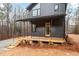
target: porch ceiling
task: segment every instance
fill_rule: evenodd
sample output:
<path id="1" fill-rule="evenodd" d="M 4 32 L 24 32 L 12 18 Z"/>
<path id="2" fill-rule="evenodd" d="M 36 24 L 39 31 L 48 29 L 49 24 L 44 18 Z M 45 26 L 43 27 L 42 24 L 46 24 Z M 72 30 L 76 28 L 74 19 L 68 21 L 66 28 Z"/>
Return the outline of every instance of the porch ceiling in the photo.
<path id="1" fill-rule="evenodd" d="M 31 18 L 23 19 L 16 20 L 16 22 L 21 21 L 34 21 L 43 20 L 55 18 L 61 17 L 60 18 L 65 16 L 65 14 L 60 14 L 62 15 L 56 15 L 44 16 L 35 17 Z"/>

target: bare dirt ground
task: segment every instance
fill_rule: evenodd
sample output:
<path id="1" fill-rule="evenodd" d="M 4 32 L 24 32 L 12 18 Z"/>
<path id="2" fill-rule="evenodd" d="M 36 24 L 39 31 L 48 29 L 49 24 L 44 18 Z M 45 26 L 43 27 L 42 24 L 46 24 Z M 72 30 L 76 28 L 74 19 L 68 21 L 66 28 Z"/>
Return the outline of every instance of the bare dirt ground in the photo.
<path id="1" fill-rule="evenodd" d="M 48 44 L 42 45 L 41 47 L 39 44 L 35 44 L 31 46 L 31 45 L 28 44 L 28 45 L 20 45 L 21 46 L 15 47 L 16 48 L 10 49 L 10 50 L 6 50 L 6 51 L 3 50 L 3 51 L 0 51 L 0 54 L 1 56 L 73 56 L 74 55 L 74 56 L 79 56 L 79 44 L 77 43 L 77 45 L 75 44 L 72 45 L 72 44 L 67 44 L 66 42 L 65 44 L 53 44 L 53 45 L 48 45 Z M 79 37 L 79 36 L 76 36 L 74 37 L 74 36 L 71 36 L 72 38 L 76 38 Z M 77 40 L 78 40 L 78 39 Z M 78 42 L 78 41 L 77 41 Z"/>
<path id="2" fill-rule="evenodd" d="M 79 44 L 79 34 L 68 34 L 68 41 L 73 44 Z"/>
<path id="3" fill-rule="evenodd" d="M 45 45 L 41 46 L 38 45 L 34 46 L 27 45 L 25 46 L 20 46 L 10 50 L 4 51 L 0 51 L 0 55 L 3 56 L 64 56 L 62 55 L 70 56 L 74 56 L 72 55 L 78 56 L 79 55 L 79 51 L 78 47 L 70 45 L 69 46 L 67 45 L 55 45 L 51 46 L 53 45 L 47 46 L 48 45 L 43 46 Z"/>

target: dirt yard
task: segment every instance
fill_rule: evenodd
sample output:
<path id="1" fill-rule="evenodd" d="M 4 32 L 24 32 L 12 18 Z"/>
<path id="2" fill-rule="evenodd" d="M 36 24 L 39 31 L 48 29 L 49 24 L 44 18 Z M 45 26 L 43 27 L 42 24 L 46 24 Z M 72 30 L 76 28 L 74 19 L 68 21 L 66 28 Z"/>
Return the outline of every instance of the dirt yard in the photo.
<path id="1" fill-rule="evenodd" d="M 64 44 L 57 44 L 49 45 L 45 43 L 46 44 L 39 46 L 41 45 L 36 43 L 33 45 L 28 45 L 30 44 L 25 45 L 21 45 L 12 49 L 0 51 L 0 55 L 3 56 L 73 56 L 73 55 L 75 56 L 79 56 L 79 44 L 75 45 L 77 44 L 72 44 L 74 45 L 66 43 Z M 75 36 L 71 36 L 69 37 L 73 37 Z M 77 38 L 76 36 L 75 38 Z"/>
<path id="2" fill-rule="evenodd" d="M 79 48 L 78 50 L 76 46 L 69 45 L 71 46 L 64 45 L 63 47 L 63 45 L 59 45 L 47 46 L 48 45 L 42 46 L 38 46 L 40 45 L 32 46 L 28 45 L 26 46 L 20 46 L 13 49 L 8 50 L 4 51 L 0 51 L 0 55 L 3 56 L 64 56 L 62 55 L 71 56 L 73 55 L 78 56 L 79 54 Z"/>
<path id="3" fill-rule="evenodd" d="M 79 44 L 79 34 L 68 34 L 68 39 L 67 40 L 72 44 Z"/>

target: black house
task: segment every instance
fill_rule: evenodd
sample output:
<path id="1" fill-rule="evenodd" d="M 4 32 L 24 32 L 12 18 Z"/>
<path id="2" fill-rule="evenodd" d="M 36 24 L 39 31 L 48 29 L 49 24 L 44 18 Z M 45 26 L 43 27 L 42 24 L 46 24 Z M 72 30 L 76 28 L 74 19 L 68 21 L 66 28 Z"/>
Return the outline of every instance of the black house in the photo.
<path id="1" fill-rule="evenodd" d="M 29 21 L 31 24 L 31 34 L 29 35 L 36 36 L 42 36 L 46 37 L 44 36 L 49 37 L 53 37 L 64 38 L 65 36 L 65 22 L 66 8 L 67 4 L 65 3 L 30 3 L 32 4 L 28 4 L 30 5 L 26 8 L 28 12 L 28 18 L 27 19 L 17 20 L 18 21 Z"/>

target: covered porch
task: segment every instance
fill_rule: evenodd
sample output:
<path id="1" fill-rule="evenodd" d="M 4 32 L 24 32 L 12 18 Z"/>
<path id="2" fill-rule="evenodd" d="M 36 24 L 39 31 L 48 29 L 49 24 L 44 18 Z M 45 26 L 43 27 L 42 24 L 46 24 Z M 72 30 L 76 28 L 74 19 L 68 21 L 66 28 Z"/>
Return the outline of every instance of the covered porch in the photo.
<path id="1" fill-rule="evenodd" d="M 48 37 L 53 37 L 64 38 L 65 36 L 65 32 L 64 28 L 65 30 L 64 26 L 65 28 L 64 22 L 65 18 L 64 20 L 64 16 L 58 16 L 52 17 L 54 16 L 50 17 L 47 17 L 36 19 L 33 21 L 31 21 L 31 34 L 32 36 L 36 36 L 45 37 L 43 36 Z M 34 27 L 33 29 L 33 25 L 35 25 Z"/>
<path id="2" fill-rule="evenodd" d="M 30 34 L 26 33 L 29 34 L 26 36 L 25 34 L 24 37 L 19 37 L 20 39 L 23 39 L 30 42 L 30 41 L 33 42 L 33 41 L 37 41 L 37 42 L 55 42 L 56 43 L 57 42 L 57 43 L 63 43 L 67 41 L 65 40 L 65 15 L 55 15 L 53 16 L 51 15 L 51 16 L 43 16 L 43 17 L 41 16 L 41 17 L 37 17 L 37 18 L 27 18 L 27 19 L 17 20 L 18 23 L 20 21 L 20 22 L 24 22 L 25 23 L 27 21 L 31 22 L 31 31 L 30 31 Z M 36 25 L 36 29 L 34 31 L 36 32 L 32 32 L 32 26 L 34 24 Z M 53 27 L 54 27 L 54 30 L 53 30 Z M 56 28 L 55 28 L 56 27 Z M 29 30 L 29 29 L 28 29 Z M 55 30 L 55 31 L 54 31 Z M 48 31 L 48 32 L 47 32 Z"/>

